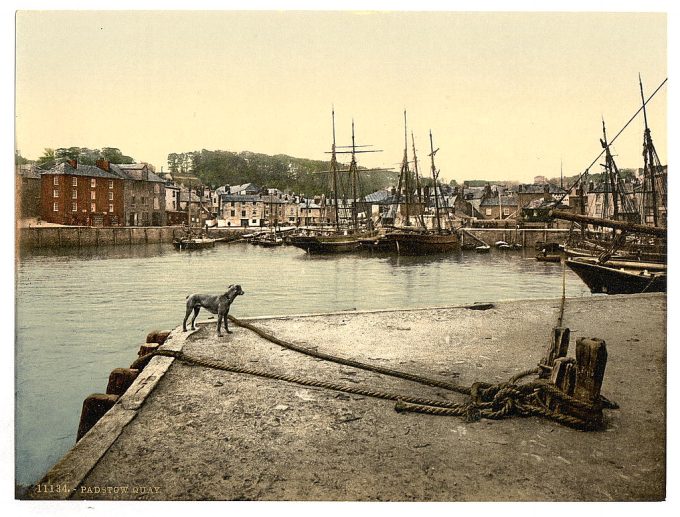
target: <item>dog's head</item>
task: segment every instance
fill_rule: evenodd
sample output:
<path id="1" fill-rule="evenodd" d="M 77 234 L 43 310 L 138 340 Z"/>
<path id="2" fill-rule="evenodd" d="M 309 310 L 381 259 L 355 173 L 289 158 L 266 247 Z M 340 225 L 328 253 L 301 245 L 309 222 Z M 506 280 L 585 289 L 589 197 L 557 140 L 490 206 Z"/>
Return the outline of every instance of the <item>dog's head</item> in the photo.
<path id="1" fill-rule="evenodd" d="M 230 291 L 234 290 L 236 295 L 244 295 L 245 293 L 242 289 L 240 285 L 235 285 L 233 284 L 228 287 L 228 291 Z"/>

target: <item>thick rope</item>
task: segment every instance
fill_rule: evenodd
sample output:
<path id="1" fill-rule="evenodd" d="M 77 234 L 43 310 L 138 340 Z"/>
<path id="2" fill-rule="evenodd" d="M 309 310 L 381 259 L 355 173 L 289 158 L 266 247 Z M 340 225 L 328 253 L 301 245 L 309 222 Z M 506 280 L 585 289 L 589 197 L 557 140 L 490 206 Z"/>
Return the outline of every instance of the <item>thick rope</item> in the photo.
<path id="1" fill-rule="evenodd" d="M 426 385 L 447 389 L 462 394 L 469 394 L 469 388 L 453 383 L 423 376 L 411 373 L 340 357 L 318 351 L 283 340 L 249 323 L 240 320 L 230 315 L 228 317 L 234 324 L 252 331 L 261 337 L 269 341 L 288 349 L 296 351 L 310 356 L 353 367 L 386 375 L 416 382 Z"/>
<path id="2" fill-rule="evenodd" d="M 495 385 L 484 383 L 474 383 L 468 390 L 471 401 L 464 403 L 455 403 L 450 401 L 430 399 L 347 385 L 283 374 L 279 374 L 252 368 L 228 365 L 214 360 L 189 356 L 180 351 L 173 351 L 160 349 L 145 355 L 135 361 L 130 368 L 142 369 L 154 356 L 171 357 L 193 365 L 230 372 L 283 381 L 305 386 L 321 388 L 396 402 L 395 410 L 399 412 L 413 412 L 444 416 L 463 416 L 471 422 L 484 418 L 491 419 L 501 419 L 514 415 L 526 417 L 531 416 L 540 416 L 577 429 L 590 430 L 598 428 L 599 422 L 562 414 L 551 410 L 542 403 L 541 396 L 549 395 L 575 407 L 587 411 L 597 411 L 604 407 L 610 407 L 608 401 L 593 405 L 585 403 L 562 392 L 556 387 L 544 381 L 537 381 L 521 385 L 510 383 Z M 521 372 L 527 376 L 531 371 Z"/>
<path id="3" fill-rule="evenodd" d="M 142 368 L 155 356 L 171 357 L 193 365 L 235 373 L 244 374 L 265 378 L 284 381 L 306 386 L 329 389 L 353 394 L 393 401 L 403 400 L 415 404 L 419 404 L 436 407 L 457 408 L 459 404 L 442 400 L 429 399 L 399 394 L 395 394 L 378 390 L 361 388 L 347 385 L 283 374 L 279 374 L 253 368 L 228 365 L 214 360 L 189 356 L 180 351 L 164 350 L 160 349 L 151 352 L 137 359 L 130 367 L 134 369 Z"/>

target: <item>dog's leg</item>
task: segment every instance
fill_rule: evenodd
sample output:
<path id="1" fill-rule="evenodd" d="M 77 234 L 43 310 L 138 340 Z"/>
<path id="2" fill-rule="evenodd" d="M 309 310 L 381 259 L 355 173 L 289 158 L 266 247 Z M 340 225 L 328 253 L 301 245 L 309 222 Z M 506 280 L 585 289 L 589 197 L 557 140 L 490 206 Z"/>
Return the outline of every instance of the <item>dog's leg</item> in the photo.
<path id="1" fill-rule="evenodd" d="M 228 334 L 230 334 L 233 332 L 229 330 L 228 325 L 228 315 L 229 311 L 227 310 L 224 316 L 224 323 L 225 329 Z"/>
<path id="2" fill-rule="evenodd" d="M 188 303 L 185 316 L 183 322 L 183 331 L 186 332 L 187 332 L 186 324 L 190 314 L 191 314 L 192 308 Z"/>
<path id="3" fill-rule="evenodd" d="M 195 331 L 195 327 L 194 323 L 200 311 L 201 306 L 195 306 L 193 310 L 194 310 L 194 313 L 191 322 L 191 329 Z"/>
<path id="4" fill-rule="evenodd" d="M 223 315 L 219 312 L 218 311 L 217 330 L 217 336 L 222 338 L 221 329 L 223 319 Z"/>

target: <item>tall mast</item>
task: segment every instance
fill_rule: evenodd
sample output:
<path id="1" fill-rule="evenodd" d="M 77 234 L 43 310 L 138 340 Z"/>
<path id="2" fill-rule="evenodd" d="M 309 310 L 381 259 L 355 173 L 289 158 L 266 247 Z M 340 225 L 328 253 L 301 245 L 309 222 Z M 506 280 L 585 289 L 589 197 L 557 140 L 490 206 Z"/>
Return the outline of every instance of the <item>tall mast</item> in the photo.
<path id="1" fill-rule="evenodd" d="M 413 132 L 411 132 L 412 141 L 412 145 L 414 165 L 414 171 L 418 204 L 419 206 L 418 219 L 422 227 L 425 229 L 425 224 L 423 214 L 425 208 L 429 200 L 426 199 L 423 203 L 422 187 L 421 187 L 419 171 L 416 151 L 414 137 Z"/>
<path id="2" fill-rule="evenodd" d="M 411 197 L 410 172 L 408 164 L 407 129 L 406 111 L 404 109 L 404 155 L 402 163 L 401 172 L 404 178 L 406 207 L 406 226 L 410 226 L 410 209 Z"/>
<path id="3" fill-rule="evenodd" d="M 358 232 L 358 223 L 357 208 L 356 204 L 357 200 L 357 175 L 356 152 L 354 125 L 354 121 L 352 118 L 352 150 L 350 168 L 350 180 L 352 184 L 352 217 L 354 230 Z"/>
<path id="4" fill-rule="evenodd" d="M 333 196 L 335 215 L 336 229 L 339 230 L 340 224 L 338 201 L 338 185 L 337 170 L 336 147 L 336 143 L 334 111 L 334 105 L 332 108 L 332 130 L 333 138 L 331 156 L 331 167 L 333 187 Z"/>
<path id="5" fill-rule="evenodd" d="M 431 151 L 430 155 L 431 159 L 431 168 L 433 180 L 435 199 L 435 219 L 437 227 L 437 231 L 441 234 L 440 208 L 439 207 L 438 182 L 438 172 L 435 166 L 434 157 L 435 153 L 440 149 L 434 150 L 433 145 L 433 139 L 431 129 L 429 135 L 431 147 Z"/>
<path id="6" fill-rule="evenodd" d="M 605 151 L 605 179 L 604 183 L 606 186 L 608 180 L 611 193 L 613 208 L 613 219 L 618 220 L 618 207 L 616 187 L 616 181 L 613 164 L 613 159 L 607 140 L 606 128 L 604 119 L 602 118 L 603 139 L 601 139 L 601 144 Z M 605 196 L 603 202 L 603 211 L 602 218 L 608 218 L 608 210 L 609 194 L 605 188 Z"/>
<path id="7" fill-rule="evenodd" d="M 651 190 L 651 197 L 653 225 L 658 227 L 658 207 L 656 177 L 656 173 L 655 169 L 657 164 L 658 158 L 652 141 L 651 132 L 648 125 L 644 93 L 640 74 L 639 76 L 639 82 L 644 119 L 645 128 L 643 140 L 644 176 L 643 177 L 643 208 L 644 218 L 643 223 L 646 222 L 648 209 L 648 183 Z"/>

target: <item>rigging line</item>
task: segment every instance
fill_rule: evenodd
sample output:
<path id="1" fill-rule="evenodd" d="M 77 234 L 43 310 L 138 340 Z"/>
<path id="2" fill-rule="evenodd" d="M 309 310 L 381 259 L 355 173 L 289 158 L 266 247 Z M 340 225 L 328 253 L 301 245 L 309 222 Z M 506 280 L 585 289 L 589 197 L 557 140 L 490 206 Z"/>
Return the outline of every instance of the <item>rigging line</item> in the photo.
<path id="1" fill-rule="evenodd" d="M 615 141 L 645 107 L 662 87 L 667 82 L 668 78 L 665 78 L 652 94 L 647 99 L 623 127 L 610 141 L 607 147 L 612 146 Z M 567 190 L 558 201 L 558 204 L 561 203 L 568 194 L 576 185 L 584 175 L 588 173 L 589 169 L 601 158 L 606 149 L 603 149 L 584 171 L 579 176 L 576 180 Z"/>

